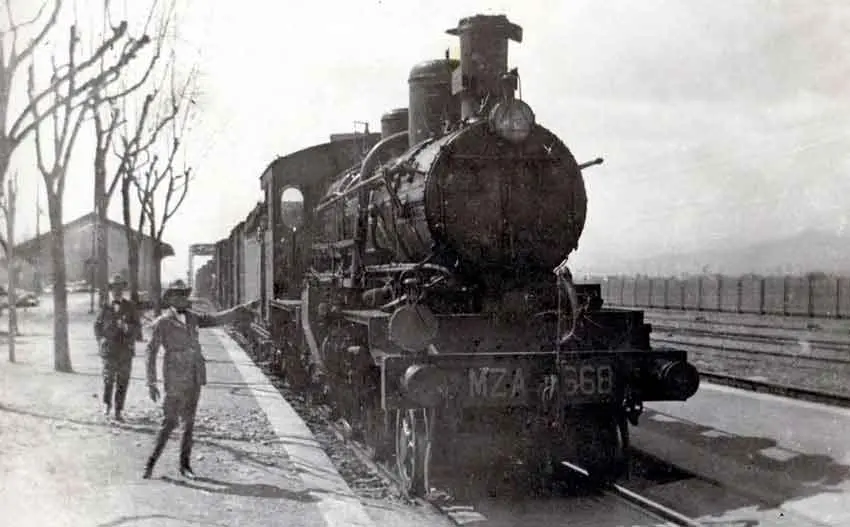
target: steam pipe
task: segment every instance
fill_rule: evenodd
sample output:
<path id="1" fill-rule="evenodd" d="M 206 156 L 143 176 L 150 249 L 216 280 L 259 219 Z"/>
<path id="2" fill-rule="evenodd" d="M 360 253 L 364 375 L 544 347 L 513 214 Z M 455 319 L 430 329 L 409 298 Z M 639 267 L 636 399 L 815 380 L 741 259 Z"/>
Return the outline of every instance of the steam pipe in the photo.
<path id="1" fill-rule="evenodd" d="M 377 181 L 381 181 L 381 177 L 367 179 L 367 175 L 371 173 L 378 166 L 379 160 L 378 154 L 391 143 L 405 139 L 403 144 L 406 149 L 407 143 L 408 131 L 399 132 L 379 141 L 370 151 L 362 163 L 360 171 L 361 179 L 358 183 L 347 189 L 346 193 L 335 196 L 317 205 L 316 212 L 319 212 L 346 196 L 352 191 L 361 189 L 370 184 Z"/>

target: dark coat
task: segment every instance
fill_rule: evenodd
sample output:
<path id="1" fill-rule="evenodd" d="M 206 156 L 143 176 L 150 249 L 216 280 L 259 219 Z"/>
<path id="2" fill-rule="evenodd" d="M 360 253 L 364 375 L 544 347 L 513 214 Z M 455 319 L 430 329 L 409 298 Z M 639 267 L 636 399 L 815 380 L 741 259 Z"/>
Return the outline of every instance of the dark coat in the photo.
<path id="1" fill-rule="evenodd" d="M 154 321 L 151 338 L 147 346 L 147 358 L 146 369 L 148 385 L 155 384 L 157 380 L 156 359 L 160 347 L 164 348 L 163 361 L 163 381 L 166 394 L 186 395 L 199 390 L 202 385 L 206 384 L 206 367 L 198 337 L 198 328 L 217 326 L 219 322 L 214 315 L 190 311 L 186 312 L 186 324 L 179 320 L 173 311 L 169 309 Z"/>
<path id="2" fill-rule="evenodd" d="M 140 318 L 135 304 L 126 298 L 116 302 L 110 302 L 102 306 L 94 323 L 94 329 L 95 337 L 101 341 L 100 354 L 106 358 L 111 358 L 129 354 L 133 355 L 137 335 L 141 328 Z"/>

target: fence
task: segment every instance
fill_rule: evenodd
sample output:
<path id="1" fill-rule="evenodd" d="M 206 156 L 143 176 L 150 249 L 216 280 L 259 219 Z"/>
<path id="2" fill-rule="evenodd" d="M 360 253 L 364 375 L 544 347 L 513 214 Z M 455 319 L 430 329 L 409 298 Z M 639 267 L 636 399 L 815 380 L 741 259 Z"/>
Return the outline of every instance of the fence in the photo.
<path id="1" fill-rule="evenodd" d="M 584 280 L 588 282 L 601 284 L 603 298 L 606 304 L 632 307 L 776 315 L 836 318 L 850 318 L 850 277 L 843 277 L 816 274 L 805 276 L 698 276 L 686 278 L 627 277 L 613 276 Z"/>

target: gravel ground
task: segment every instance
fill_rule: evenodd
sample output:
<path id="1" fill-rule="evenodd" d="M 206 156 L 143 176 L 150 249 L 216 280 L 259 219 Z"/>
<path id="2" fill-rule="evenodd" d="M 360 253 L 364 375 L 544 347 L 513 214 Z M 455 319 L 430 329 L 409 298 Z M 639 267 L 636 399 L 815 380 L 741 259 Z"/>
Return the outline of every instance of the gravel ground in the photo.
<path id="1" fill-rule="evenodd" d="M 318 527 L 325 524 L 299 474 L 310 468 L 288 457 L 285 438 L 277 437 L 233 364 L 223 356 L 217 345 L 206 350 L 210 377 L 216 380 L 205 387 L 197 416 L 193 460 L 195 471 L 206 481 L 188 482 L 176 474 L 179 430 L 172 437 L 150 481 L 141 480 L 141 470 L 162 417 L 160 406 L 148 400 L 144 384 L 144 352 L 140 342 L 134 364 L 124 423 L 115 423 L 103 416 L 99 400 L 100 366 L 91 334 L 91 315 L 87 314 L 88 296 L 72 295 L 71 353 L 76 374 L 59 374 L 52 371 L 51 300 L 21 316 L 21 336 L 17 337 L 19 365 L 5 363 L 6 342 L 0 341 L 0 442 L 0 508 L 3 512 L 3 524 L 24 526 L 133 525 L 270 525 L 279 522 Z M 427 507 L 418 506 L 402 497 L 363 463 L 327 428 L 327 409 L 309 409 L 300 397 L 284 389 L 283 394 L 306 422 L 339 471 L 359 497 L 375 526 L 435 527 L 451 525 L 445 517 Z"/>
<path id="2" fill-rule="evenodd" d="M 104 417 L 100 399 L 100 363 L 91 333 L 91 316 L 82 309 L 72 321 L 70 332 L 74 374 L 52 372 L 52 343 L 41 317 L 26 318 L 22 327 L 24 335 L 18 338 L 18 364 L 0 363 L 0 493 L 3 525 L 74 527 L 84 525 L 219 525 L 262 526 L 284 519 L 311 527 L 325 525 L 312 497 L 302 483 L 297 467 L 271 433 L 267 418 L 252 401 L 233 393 L 235 367 L 231 364 L 211 363 L 213 379 L 226 381 L 205 390 L 198 413 L 192 464 L 201 478 L 195 483 L 180 477 L 177 472 L 178 430 L 171 439 L 149 482 L 141 478 L 142 469 L 162 417 L 161 407 L 148 399 L 143 382 L 143 352 L 137 351 L 123 424 Z"/>
<path id="3" fill-rule="evenodd" d="M 456 525 L 447 516 L 435 508 L 418 500 L 413 500 L 403 495 L 393 483 L 374 468 L 373 464 L 364 462 L 350 445 L 345 442 L 333 429 L 330 417 L 331 411 L 328 406 L 308 403 L 304 396 L 289 388 L 285 381 L 270 373 L 268 364 L 259 363 L 255 360 L 268 379 L 304 422 L 316 440 L 328 456 L 338 473 L 363 504 L 368 515 L 375 521 L 376 525 L 403 525 L 407 527 L 445 527 Z M 251 356 L 250 347 L 238 332 L 231 330 L 227 333 Z"/>
<path id="4" fill-rule="evenodd" d="M 403 505 L 414 506 L 416 502 L 404 496 L 393 483 L 362 461 L 346 443 L 333 431 L 329 408 L 325 405 L 309 405 L 303 395 L 294 391 L 280 378 L 271 374 L 267 364 L 258 364 L 275 387 L 304 421 L 324 449 L 344 480 L 359 497 L 369 500 L 385 500 Z M 245 339 L 233 330 L 228 333 L 251 355 L 249 346 L 245 345 Z"/>

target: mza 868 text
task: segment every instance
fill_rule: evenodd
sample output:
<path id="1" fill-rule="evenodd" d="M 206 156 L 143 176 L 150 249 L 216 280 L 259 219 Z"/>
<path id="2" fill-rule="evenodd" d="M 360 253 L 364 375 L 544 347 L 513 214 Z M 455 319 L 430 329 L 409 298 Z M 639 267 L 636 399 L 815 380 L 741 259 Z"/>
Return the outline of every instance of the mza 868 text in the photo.
<path id="1" fill-rule="evenodd" d="M 214 263 L 203 276 L 221 305 L 262 296 L 264 308 L 251 333 L 255 346 L 274 359 L 276 369 L 297 387 L 321 386 L 340 417 L 386 461 L 393 463 L 410 491 L 428 492 L 430 463 L 506 454 L 550 468 L 567 459 L 603 481 L 618 477 L 626 463 L 629 423 L 636 425 L 645 400 L 686 400 L 698 390 L 699 375 L 681 350 L 652 349 L 642 311 L 603 308 L 598 284 L 574 284 L 565 261 L 577 246 L 585 224 L 587 201 L 582 171 L 602 160 L 579 164 L 560 137 L 538 123 L 531 107 L 517 96 L 519 71 L 507 67 L 508 41 L 522 41 L 522 29 L 502 16 L 467 17 L 447 32 L 460 38 L 460 59 L 437 59 L 415 65 L 409 76 L 409 107 L 384 114 L 381 133 L 333 134 L 330 141 L 275 159 L 261 177 L 266 199 L 216 247 Z"/>

